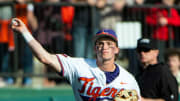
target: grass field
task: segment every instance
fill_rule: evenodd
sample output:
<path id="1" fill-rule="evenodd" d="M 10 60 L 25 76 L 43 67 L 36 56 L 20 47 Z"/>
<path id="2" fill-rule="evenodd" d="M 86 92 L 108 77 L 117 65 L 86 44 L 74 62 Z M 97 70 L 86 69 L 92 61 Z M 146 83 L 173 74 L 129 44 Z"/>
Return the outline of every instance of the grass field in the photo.
<path id="1" fill-rule="evenodd" d="M 49 88 L 20 88 L 12 87 L 0 88 L 0 101 L 75 101 L 74 98 L 73 93 L 71 87 L 67 86 L 64 85 L 64 86 Z"/>

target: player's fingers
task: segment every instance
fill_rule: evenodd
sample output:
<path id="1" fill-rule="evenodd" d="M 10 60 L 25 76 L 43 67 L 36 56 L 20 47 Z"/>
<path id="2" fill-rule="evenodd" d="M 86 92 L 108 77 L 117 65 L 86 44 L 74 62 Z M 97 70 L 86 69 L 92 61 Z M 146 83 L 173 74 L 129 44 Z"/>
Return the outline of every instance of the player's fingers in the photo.
<path id="1" fill-rule="evenodd" d="M 11 28 L 14 29 L 19 26 L 19 22 L 18 19 L 14 18 L 11 20 Z"/>
<path id="2" fill-rule="evenodd" d="M 11 27 L 13 30 L 14 31 L 19 32 L 23 32 L 24 29 L 26 32 L 26 27 L 24 23 L 19 19 L 17 18 L 13 18 L 11 22 Z"/>
<path id="3" fill-rule="evenodd" d="M 18 26 L 19 24 L 17 20 L 13 19 L 12 18 L 11 24 L 14 26 Z"/>
<path id="4" fill-rule="evenodd" d="M 12 26 L 14 26 L 18 27 L 24 25 L 24 24 L 21 20 L 17 18 L 13 18 L 11 22 Z"/>

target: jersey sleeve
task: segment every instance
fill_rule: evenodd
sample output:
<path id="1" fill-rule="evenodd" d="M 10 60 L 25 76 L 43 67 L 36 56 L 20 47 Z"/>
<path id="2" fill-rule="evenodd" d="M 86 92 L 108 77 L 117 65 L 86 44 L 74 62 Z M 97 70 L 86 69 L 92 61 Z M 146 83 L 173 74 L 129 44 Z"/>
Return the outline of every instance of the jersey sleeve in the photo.
<path id="1" fill-rule="evenodd" d="M 64 54 L 58 54 L 56 55 L 59 62 L 59 64 L 61 68 L 61 73 L 57 73 L 59 74 L 67 79 L 70 83 L 71 85 L 74 79 L 75 79 L 77 75 L 76 75 L 78 72 L 79 69 L 80 71 L 81 65 L 79 65 L 79 62 L 83 59 L 79 58 L 73 58 Z"/>

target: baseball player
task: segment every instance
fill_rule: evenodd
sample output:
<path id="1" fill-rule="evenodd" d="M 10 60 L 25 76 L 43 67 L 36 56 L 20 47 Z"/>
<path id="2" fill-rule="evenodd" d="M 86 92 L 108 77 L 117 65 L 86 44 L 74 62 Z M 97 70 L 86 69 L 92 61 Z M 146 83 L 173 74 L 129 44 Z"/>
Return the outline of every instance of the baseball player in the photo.
<path id="1" fill-rule="evenodd" d="M 136 92 L 137 92 L 138 97 L 139 101 L 140 101 L 140 93 L 139 88 L 136 81 L 132 75 L 127 72 L 127 71 L 117 64 L 116 65 L 115 60 L 116 56 L 119 52 L 117 36 L 113 30 L 100 30 L 96 35 L 94 38 L 94 42 L 95 44 L 94 48 L 96 55 L 96 60 L 94 59 L 75 58 L 68 56 L 64 54 L 52 54 L 47 52 L 32 36 L 22 21 L 16 18 L 15 17 L 12 21 L 12 26 L 11 26 L 13 30 L 18 32 L 23 36 L 25 40 L 31 48 L 34 54 L 39 60 L 50 68 L 54 69 L 60 75 L 64 77 L 69 81 L 71 86 L 72 86 L 74 94 L 76 101 L 120 101 L 122 101 L 121 100 L 114 100 L 114 97 L 120 92 L 124 90 L 132 90 Z M 127 100 L 128 101 L 136 101 L 134 100 Z M 126 100 L 122 100 L 123 101 L 127 101 Z"/>

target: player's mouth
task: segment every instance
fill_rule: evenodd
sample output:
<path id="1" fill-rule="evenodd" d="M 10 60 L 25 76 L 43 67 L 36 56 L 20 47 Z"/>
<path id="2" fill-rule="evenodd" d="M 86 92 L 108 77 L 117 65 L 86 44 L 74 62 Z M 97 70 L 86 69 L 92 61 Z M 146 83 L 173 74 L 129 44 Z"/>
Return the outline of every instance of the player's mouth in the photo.
<path id="1" fill-rule="evenodd" d="M 102 51 L 103 54 L 108 54 L 110 52 L 106 51 Z"/>

